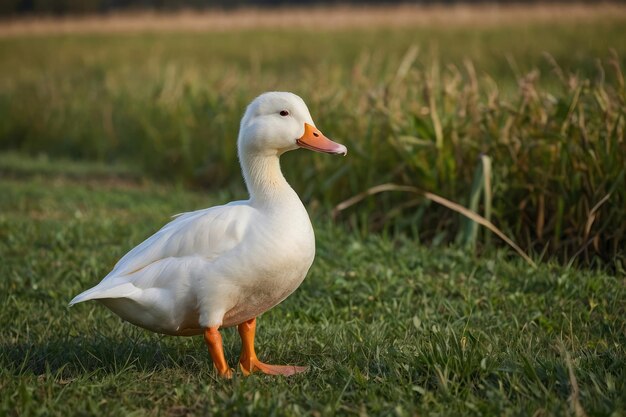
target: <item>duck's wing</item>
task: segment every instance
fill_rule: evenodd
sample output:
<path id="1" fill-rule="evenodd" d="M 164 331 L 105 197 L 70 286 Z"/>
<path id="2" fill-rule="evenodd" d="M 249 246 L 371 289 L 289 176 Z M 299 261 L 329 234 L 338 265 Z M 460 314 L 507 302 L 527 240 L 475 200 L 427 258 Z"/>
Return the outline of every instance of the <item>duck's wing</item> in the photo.
<path id="1" fill-rule="evenodd" d="M 153 235 L 134 248 L 121 258 L 110 273 L 96 286 L 78 295 L 71 301 L 70 305 L 92 299 L 123 297 L 131 296 L 135 292 L 141 290 L 130 282 L 125 282 L 124 277 L 134 273 L 154 263 L 167 258 L 177 258 L 191 256 L 198 256 L 208 260 L 213 259 L 237 246 L 243 239 L 246 231 L 256 211 L 244 202 L 235 202 L 227 205 L 186 213 L 179 215 Z"/>
<path id="2" fill-rule="evenodd" d="M 127 275 L 145 267 L 156 261 L 170 257 L 201 256 L 206 259 L 212 259 L 229 250 L 241 242 L 254 211 L 249 205 L 231 203 L 231 204 L 182 214 L 164 226 L 156 233 L 134 248 L 118 261 L 111 272 L 105 277 Z"/>

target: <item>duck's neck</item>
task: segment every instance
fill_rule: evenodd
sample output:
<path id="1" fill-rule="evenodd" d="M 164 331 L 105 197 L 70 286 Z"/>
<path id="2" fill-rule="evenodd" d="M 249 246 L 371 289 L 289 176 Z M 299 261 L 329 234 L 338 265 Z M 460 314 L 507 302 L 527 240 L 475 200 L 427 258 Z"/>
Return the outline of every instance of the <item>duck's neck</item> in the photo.
<path id="1" fill-rule="evenodd" d="M 299 203 L 299 198 L 283 176 L 280 166 L 279 156 L 275 154 L 263 155 L 264 154 L 240 155 L 240 160 L 245 181 L 250 197 L 251 204 L 260 207 L 277 204 L 283 204 L 288 200 L 295 198 Z"/>

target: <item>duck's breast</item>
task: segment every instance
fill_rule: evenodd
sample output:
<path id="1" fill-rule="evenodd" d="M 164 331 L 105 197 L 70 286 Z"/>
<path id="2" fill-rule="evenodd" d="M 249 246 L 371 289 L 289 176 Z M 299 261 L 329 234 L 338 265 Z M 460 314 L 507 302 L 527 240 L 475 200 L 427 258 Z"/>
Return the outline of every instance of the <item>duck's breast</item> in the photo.
<path id="1" fill-rule="evenodd" d="M 240 287 L 240 296 L 235 306 L 225 313 L 223 326 L 232 326 L 259 315 L 281 302 L 301 284 L 312 264 L 315 254 L 315 237 L 308 215 L 301 205 L 288 212 L 265 214 L 258 225 L 254 226 L 249 230 L 249 234 L 238 250 L 239 262 L 236 263 L 241 275 L 238 279 Z"/>

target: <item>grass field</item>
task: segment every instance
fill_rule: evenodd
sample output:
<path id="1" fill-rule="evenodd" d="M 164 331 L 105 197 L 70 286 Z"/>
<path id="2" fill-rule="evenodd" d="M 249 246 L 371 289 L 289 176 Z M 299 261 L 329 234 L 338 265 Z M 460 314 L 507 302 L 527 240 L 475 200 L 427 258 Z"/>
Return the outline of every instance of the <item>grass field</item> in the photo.
<path id="1" fill-rule="evenodd" d="M 169 219 L 170 214 L 223 202 L 220 196 L 148 182 L 127 169 L 62 161 L 33 160 L 13 155 L 0 157 L 0 324 L 0 415 L 280 415 L 450 415 L 623 416 L 626 405 L 626 291 L 623 278 L 546 264 L 534 269 L 494 251 L 479 259 L 462 250 L 425 248 L 408 239 L 362 238 L 317 218 L 318 257 L 300 290 L 259 319 L 258 353 L 269 361 L 311 365 L 309 373 L 291 378 L 237 375 L 231 382 L 217 379 L 202 338 L 162 337 L 129 325 L 95 302 L 66 308 L 72 296 L 97 282 L 125 252 Z M 223 330 L 227 355 L 233 366 L 240 346 L 235 330 Z"/>
<path id="2" fill-rule="evenodd" d="M 325 9 L 208 15 L 138 16 L 0 22 L 0 416 L 73 415 L 224 415 L 561 416 L 626 416 L 626 126 L 626 7 L 605 5 L 495 8 L 420 8 L 340 10 Z M 285 302 L 259 318 L 258 355 L 269 362 L 311 365 L 309 373 L 288 379 L 260 376 L 223 381 L 216 377 L 202 338 L 161 337 L 129 325 L 95 302 L 66 308 L 71 297 L 98 282 L 122 255 L 170 219 L 170 215 L 245 197 L 235 151 L 238 123 L 246 104 L 259 93 L 274 89 L 295 91 L 305 99 L 320 130 L 350 148 L 346 159 L 295 151 L 282 158 L 286 177 L 305 201 L 317 232 L 317 258 L 303 286 Z M 380 193 L 331 215 L 339 203 L 385 182 L 416 188 L 453 200 L 488 219 L 527 251 L 539 266 L 534 269 L 475 224 L 419 194 L 403 192 Z M 240 350 L 236 330 L 223 330 L 227 356 L 233 366 Z"/>
<path id="3" fill-rule="evenodd" d="M 261 14 L 255 21 L 249 14 L 166 17 L 145 17 L 96 20 L 16 22 L 0 33 L 0 149 L 110 163 L 132 164 L 154 178 L 237 194 L 242 192 L 234 145 L 239 119 L 247 103 L 260 92 L 274 89 L 294 91 L 304 97 L 322 131 L 347 145 L 351 156 L 343 161 L 312 155 L 304 156 L 306 163 L 288 154 L 283 164 L 299 174 L 290 177 L 306 201 L 329 212 L 333 205 L 378 184 L 392 182 L 434 192 L 487 216 L 534 257 L 592 266 L 600 261 L 622 267 L 626 240 L 626 92 L 623 69 L 626 59 L 626 8 L 617 5 L 597 7 L 402 9 L 378 16 L 375 11 L 336 14 L 324 9 L 311 11 L 309 24 L 270 26 L 277 20 L 302 23 L 304 11 Z M 407 234 L 424 242 L 456 242 L 477 249 L 499 242 L 467 226 L 461 216 L 412 195 L 386 192 L 340 214 L 339 219 L 354 230 Z M 489 159 L 491 169 L 485 177 L 481 154 Z"/>

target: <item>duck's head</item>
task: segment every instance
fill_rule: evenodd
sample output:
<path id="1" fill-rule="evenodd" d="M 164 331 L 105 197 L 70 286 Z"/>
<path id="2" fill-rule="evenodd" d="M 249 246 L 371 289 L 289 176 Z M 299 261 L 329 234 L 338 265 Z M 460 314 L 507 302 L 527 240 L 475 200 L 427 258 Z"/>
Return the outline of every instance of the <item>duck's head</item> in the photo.
<path id="1" fill-rule="evenodd" d="M 240 155 L 258 154 L 265 155 L 280 155 L 285 152 L 299 148 L 305 148 L 320 152 L 347 155 L 346 147 L 327 138 L 316 128 L 306 105 L 300 97 L 292 93 L 286 92 L 267 92 L 256 98 L 248 107 L 241 122 L 238 145 Z"/>

